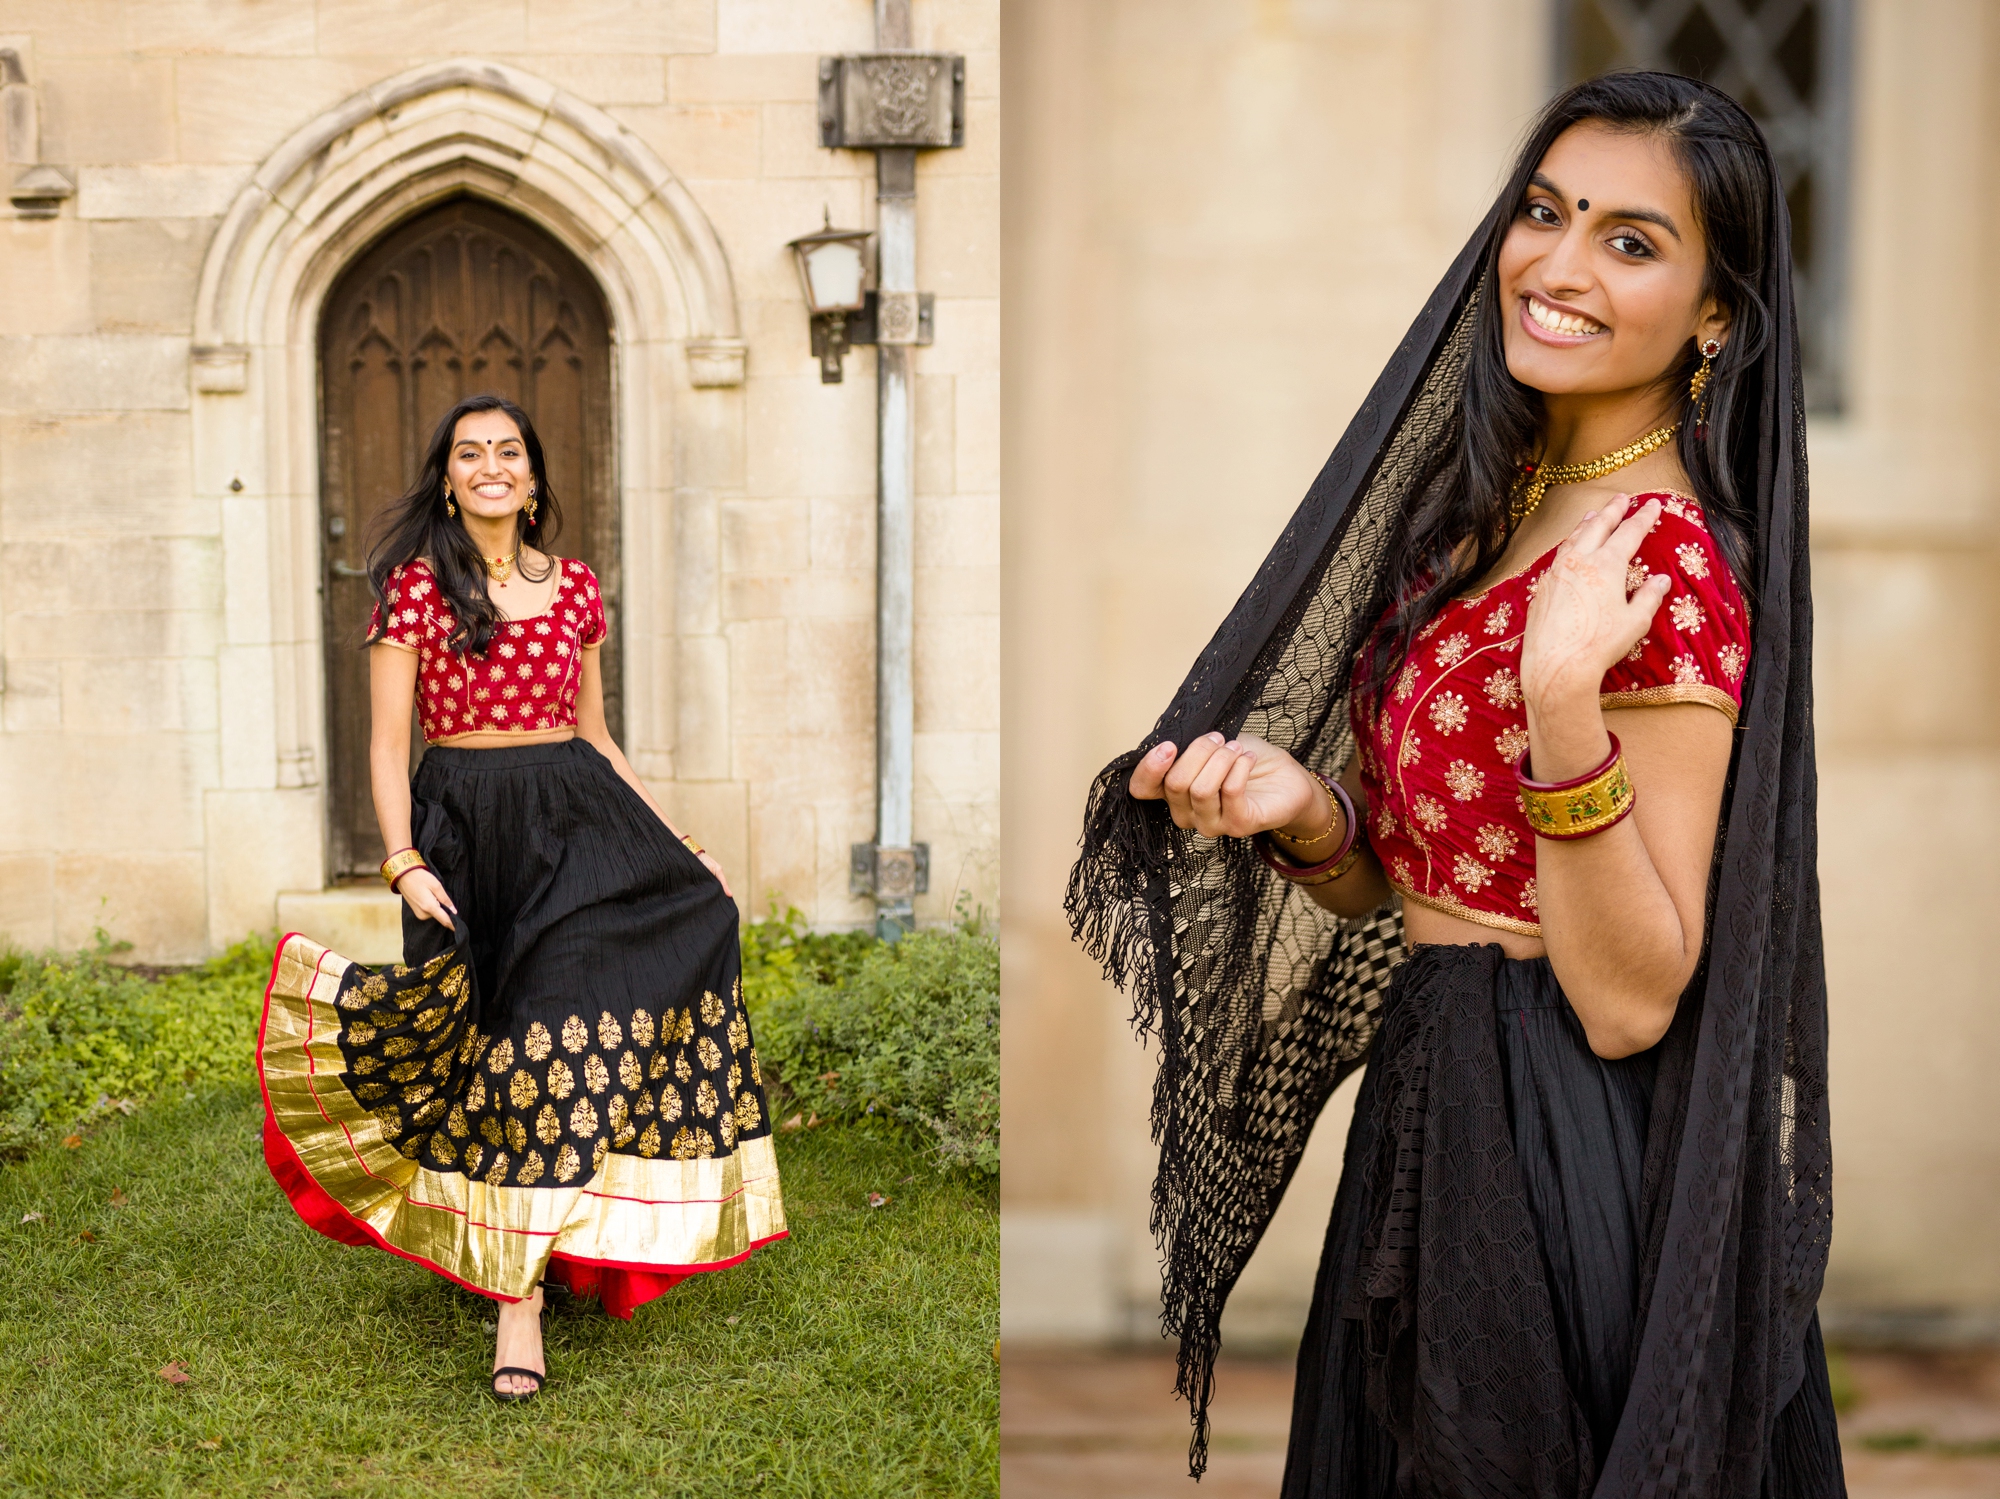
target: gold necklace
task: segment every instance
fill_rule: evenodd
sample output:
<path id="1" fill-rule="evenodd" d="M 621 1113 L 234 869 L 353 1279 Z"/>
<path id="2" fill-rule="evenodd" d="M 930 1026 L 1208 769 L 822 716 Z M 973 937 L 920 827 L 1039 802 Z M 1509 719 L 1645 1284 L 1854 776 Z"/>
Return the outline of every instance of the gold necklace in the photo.
<path id="1" fill-rule="evenodd" d="M 1674 438 L 1678 430 L 1678 423 L 1656 429 L 1624 447 L 1589 462 L 1580 464 L 1540 464 L 1525 472 L 1515 483 L 1510 503 L 1513 522 L 1518 524 L 1534 512 L 1548 488 L 1601 478 L 1656 450 Z"/>
<path id="2" fill-rule="evenodd" d="M 519 551 L 518 546 L 513 554 L 492 558 L 482 558 L 490 579 L 497 582 L 505 582 L 518 559 Z"/>

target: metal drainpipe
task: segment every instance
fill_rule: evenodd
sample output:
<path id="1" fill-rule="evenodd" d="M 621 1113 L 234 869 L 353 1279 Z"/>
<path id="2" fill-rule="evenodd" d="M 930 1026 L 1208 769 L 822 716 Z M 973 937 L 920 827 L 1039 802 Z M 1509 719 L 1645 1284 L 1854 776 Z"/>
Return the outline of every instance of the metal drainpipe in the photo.
<path id="1" fill-rule="evenodd" d="M 913 844 L 914 457 L 915 451 L 911 347 L 906 344 L 878 344 L 877 751 L 878 808 L 876 842 L 882 848 L 907 848 Z M 877 149 L 878 258 L 877 285 L 881 293 L 916 293 L 916 150 L 908 148 Z M 876 44 L 881 50 L 912 48 L 910 0 L 875 0 Z M 878 900 L 877 934 L 891 940 L 914 927 L 914 899 L 904 896 Z"/>

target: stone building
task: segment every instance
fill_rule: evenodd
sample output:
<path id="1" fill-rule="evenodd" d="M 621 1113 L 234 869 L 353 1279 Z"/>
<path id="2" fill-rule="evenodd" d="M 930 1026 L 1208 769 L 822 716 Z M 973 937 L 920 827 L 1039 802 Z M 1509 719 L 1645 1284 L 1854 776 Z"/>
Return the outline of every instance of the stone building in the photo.
<path id="1" fill-rule="evenodd" d="M 2000 9 L 1988 0 L 1727 5 L 1661 0 L 1009 0 L 1006 222 L 1006 800 L 1004 1332 L 1015 1339 L 1153 1339 L 1159 1271 L 1147 1229 L 1149 1055 L 1131 1040 L 1125 1003 L 1069 942 L 1059 907 L 1090 776 L 1145 732 L 1266 551 L 1411 318 L 1486 206 L 1527 121 L 1563 74 L 1669 44 L 1773 118 L 1811 258 L 1808 336 L 1818 408 L 1811 423 L 1822 888 L 1831 1002 L 1836 1218 L 1824 1311 L 1845 1337 L 2000 1340 L 2000 1145 L 1989 1081 L 2000 1067 L 2000 974 L 1988 949 L 2000 840 L 2000 716 L 1995 647 L 2000 480 L 1984 451 L 1996 414 L 1995 204 L 2000 204 Z M 1240 1342 L 1296 1339 L 1326 1223 L 1353 1084 L 1329 1106 L 1286 1203 L 1233 1298 L 1225 1335 Z"/>
<path id="2" fill-rule="evenodd" d="M 0 237 L 0 938 L 75 947 L 100 926 L 150 961 L 187 960 L 282 921 L 364 958 L 393 954 L 395 905 L 365 873 L 379 854 L 365 787 L 364 520 L 408 482 L 420 437 L 457 395 L 491 387 L 524 397 L 551 439 L 551 479 L 571 517 L 558 551 L 592 561 L 615 605 L 606 694 L 631 759 L 673 814 L 721 856 L 746 907 L 776 892 L 823 926 L 868 922 L 874 905 L 849 893 L 850 846 L 875 833 L 876 353 L 851 349 L 843 383 L 822 383 L 789 240 L 832 224 L 872 229 L 878 212 L 874 153 L 820 146 L 820 58 L 878 50 L 870 0 L 495 0 L 461 7 L 362 0 L 0 0 L 0 70 L 12 196 Z M 915 836 L 931 850 L 920 919 L 947 915 L 956 892 L 995 905 L 998 789 L 998 21 L 996 0 L 909 0 L 914 48 L 964 56 L 963 147 L 918 153 L 916 284 L 935 297 L 934 341 L 915 350 Z"/>

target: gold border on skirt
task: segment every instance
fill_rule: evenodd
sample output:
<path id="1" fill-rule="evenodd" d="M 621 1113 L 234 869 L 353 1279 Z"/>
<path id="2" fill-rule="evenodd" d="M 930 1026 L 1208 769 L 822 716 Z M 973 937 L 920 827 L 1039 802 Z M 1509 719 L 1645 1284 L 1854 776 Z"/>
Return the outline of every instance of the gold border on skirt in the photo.
<path id="1" fill-rule="evenodd" d="M 774 1146 L 769 1134 L 741 1142 L 731 1155 L 692 1160 L 648 1159 L 610 1153 L 591 1179 L 568 1187 L 508 1187 L 419 1167 L 383 1138 L 380 1124 L 348 1090 L 338 1043 L 343 1017 L 333 1002 L 350 961 L 296 934 L 283 943 L 267 998 L 262 1067 L 273 1117 L 317 1185 L 385 1243 L 477 1288 L 511 1298 L 530 1296 L 552 1254 L 662 1272 L 718 1267 L 787 1232 Z"/>

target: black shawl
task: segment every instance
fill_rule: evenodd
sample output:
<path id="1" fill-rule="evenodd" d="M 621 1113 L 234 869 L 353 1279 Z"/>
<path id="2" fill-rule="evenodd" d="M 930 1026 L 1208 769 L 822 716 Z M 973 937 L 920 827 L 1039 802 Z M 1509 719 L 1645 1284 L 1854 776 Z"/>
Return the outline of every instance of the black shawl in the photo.
<path id="1" fill-rule="evenodd" d="M 1192 1471 L 1206 1466 L 1207 1414 L 1223 1304 L 1271 1218 L 1327 1097 L 1366 1056 L 1401 944 L 1396 911 L 1341 924 L 1261 866 L 1246 840 L 1211 840 L 1174 827 L 1163 803 L 1131 799 L 1126 780 L 1145 749 L 1212 730 L 1258 733 L 1313 768 L 1335 773 L 1349 757 L 1348 687 L 1358 644 L 1384 609 L 1383 560 L 1397 523 L 1453 450 L 1474 316 L 1492 253 L 1516 206 L 1503 200 L 1461 253 L 1420 313 L 1265 561 L 1143 744 L 1109 764 L 1094 782 L 1066 904 L 1074 933 L 1134 1000 L 1134 1024 L 1161 1043 L 1151 1122 L 1160 1151 L 1151 1222 L 1163 1255 L 1163 1330 L 1180 1339 L 1178 1390 L 1193 1406 Z M 1759 289 L 1771 333 L 1741 377 L 1732 467 L 1738 494 L 1754 498 L 1752 658 L 1711 881 L 1707 953 L 1663 1043 L 1647 1149 L 1639 1343 L 1633 1382 L 1599 1493 L 1755 1497 L 1784 1405 L 1801 1382 L 1803 1339 L 1818 1299 L 1831 1226 L 1824 982 L 1817 882 L 1805 433 L 1784 192 L 1772 171 L 1767 267 Z"/>

